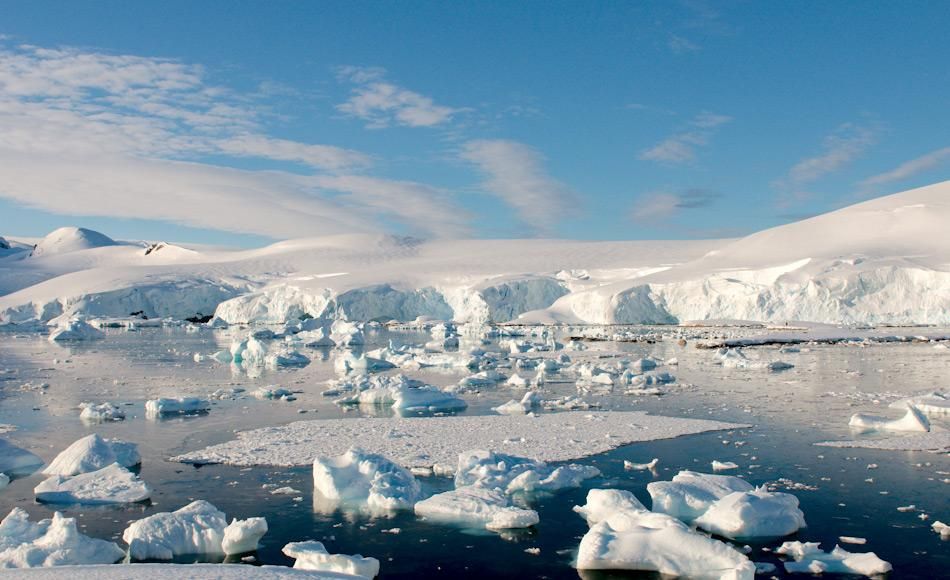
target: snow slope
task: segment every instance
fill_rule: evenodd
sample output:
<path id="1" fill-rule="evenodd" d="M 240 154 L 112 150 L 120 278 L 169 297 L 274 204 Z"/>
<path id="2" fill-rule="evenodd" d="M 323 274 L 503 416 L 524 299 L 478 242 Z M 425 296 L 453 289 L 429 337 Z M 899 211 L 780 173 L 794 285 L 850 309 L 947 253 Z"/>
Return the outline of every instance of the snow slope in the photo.
<path id="1" fill-rule="evenodd" d="M 144 244 L 103 243 L 108 237 L 74 227 L 58 230 L 40 242 L 33 257 L 11 249 L 0 255 L 0 323 L 47 322 L 60 315 L 127 316 L 140 311 L 147 316 L 182 318 L 213 313 L 227 323 L 279 323 L 304 316 L 410 320 L 420 316 L 464 322 L 610 323 L 674 323 L 686 320 L 731 319 L 772 321 L 797 320 L 831 323 L 891 324 L 910 323 L 950 324 L 950 235 L 950 181 L 868 201 L 796 223 L 766 230 L 737 240 L 687 241 L 582 242 L 557 240 L 426 240 L 380 235 L 350 235 L 290 240 L 255 250 L 188 249 L 165 244 L 147 253 Z"/>

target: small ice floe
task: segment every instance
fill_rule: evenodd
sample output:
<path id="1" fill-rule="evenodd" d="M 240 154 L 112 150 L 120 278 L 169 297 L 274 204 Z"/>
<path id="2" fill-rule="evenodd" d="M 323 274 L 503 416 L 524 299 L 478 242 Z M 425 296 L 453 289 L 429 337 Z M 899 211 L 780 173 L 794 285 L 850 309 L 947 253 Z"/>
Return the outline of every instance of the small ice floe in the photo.
<path id="1" fill-rule="evenodd" d="M 930 526 L 934 531 L 940 535 L 941 539 L 950 539 L 950 526 L 940 521 L 936 521 Z"/>
<path id="2" fill-rule="evenodd" d="M 415 504 L 414 510 L 416 514 L 436 521 L 459 523 L 482 526 L 491 530 L 499 530 L 525 528 L 535 525 L 540 521 L 536 511 L 512 506 L 507 495 L 498 490 L 472 486 L 466 486 L 432 496 Z"/>
<path id="3" fill-rule="evenodd" d="M 181 397 L 177 398 L 159 398 L 146 401 L 146 417 L 154 419 L 169 415 L 180 415 L 205 413 L 210 411 L 211 406 L 208 400 L 195 397 Z"/>
<path id="4" fill-rule="evenodd" d="M 520 401 L 510 400 L 506 403 L 492 409 L 496 412 L 503 415 L 523 415 L 535 410 L 541 406 L 542 400 L 539 394 L 535 391 L 529 391 L 524 395 Z"/>
<path id="5" fill-rule="evenodd" d="M 330 348 L 336 346 L 336 341 L 331 338 L 328 329 L 324 328 L 318 328 L 313 330 L 303 331 L 295 335 L 295 339 L 301 341 L 306 348 Z"/>
<path id="6" fill-rule="evenodd" d="M 390 406 L 396 411 L 413 413 L 424 412 L 447 412 L 463 410 L 467 407 L 467 403 L 456 395 L 401 375 L 383 377 L 376 381 L 370 381 L 365 389 L 335 401 L 338 405 L 357 405 Z M 362 383 L 357 388 L 363 388 Z"/>
<path id="7" fill-rule="evenodd" d="M 913 405 L 907 405 L 905 414 L 901 419 L 892 420 L 882 417 L 860 413 L 852 415 L 848 426 L 861 430 L 876 430 L 922 432 L 930 432 L 930 423 L 926 416 L 922 413 Z"/>
<path id="8" fill-rule="evenodd" d="M 3 439 L 0 439 L 0 471 L 8 476 L 23 475 L 27 475 L 33 472 L 44 464 L 44 461 L 36 455 L 26 450 L 12 444 Z"/>
<path id="9" fill-rule="evenodd" d="M 519 388 L 523 388 L 528 387 L 529 381 L 515 373 L 510 376 L 505 383 L 510 387 Z"/>
<path id="10" fill-rule="evenodd" d="M 77 407 L 81 410 L 80 415 L 80 419 L 85 423 L 93 424 L 113 421 L 117 421 L 125 419 L 125 413 L 121 408 L 109 402 L 99 404 L 83 402 Z"/>
<path id="11" fill-rule="evenodd" d="M 138 503 L 149 499 L 151 492 L 150 488 L 134 474 L 116 462 L 104 468 L 70 477 L 54 475 L 42 482 L 34 488 L 36 500 L 43 503 L 55 503 L 59 504 L 72 503 L 92 505 Z"/>
<path id="12" fill-rule="evenodd" d="M 860 553 L 850 553 L 837 546 L 829 553 L 822 551 L 819 547 L 819 543 L 793 541 L 784 543 L 774 553 L 790 556 L 796 561 L 783 563 L 788 573 L 801 573 L 816 574 L 827 573 L 856 574 L 870 576 L 885 574 L 892 570 L 891 564 L 879 558 L 874 552 Z"/>
<path id="13" fill-rule="evenodd" d="M 352 373 L 368 373 L 381 371 L 396 368 L 396 365 L 388 361 L 364 355 L 355 355 L 351 352 L 347 351 L 342 353 L 334 359 L 334 367 L 337 373 L 342 375 Z"/>
<path id="14" fill-rule="evenodd" d="M 264 360 L 265 366 L 272 368 L 295 367 L 303 367 L 310 364 L 310 358 L 299 352 L 287 349 L 279 352 L 272 353 L 267 355 Z"/>
<path id="15" fill-rule="evenodd" d="M 722 462 L 714 459 L 711 463 L 712 469 L 715 471 L 722 471 L 729 470 L 738 469 L 738 464 L 731 462 Z"/>
<path id="16" fill-rule="evenodd" d="M 745 480 L 733 476 L 705 474 L 689 471 L 681 471 L 669 481 L 652 482 L 646 487 L 652 499 L 652 507 L 654 511 L 667 514 L 689 523 L 702 515 L 718 500 L 734 492 L 750 492 L 755 488 Z"/>
<path id="17" fill-rule="evenodd" d="M 266 519 L 258 517 L 241 520 L 234 519 L 229 525 L 224 514 L 207 501 L 197 500 L 173 512 L 162 512 L 131 523 L 123 533 L 123 539 L 129 546 L 129 556 L 134 559 L 170 560 L 181 555 L 218 554 L 239 554 L 256 550 L 259 540 L 267 531 Z"/>
<path id="18" fill-rule="evenodd" d="M 321 542 L 317 541 L 290 542 L 281 550 L 286 556 L 295 559 L 294 569 L 340 573 L 372 580 L 379 572 L 380 564 L 377 559 L 360 555 L 330 554 Z"/>
<path id="19" fill-rule="evenodd" d="M 581 570 L 631 570 L 654 571 L 664 575 L 737 580 L 753 580 L 756 566 L 744 554 L 724 543 L 694 531 L 673 516 L 648 511 L 629 491 L 593 489 L 588 493 L 586 505 L 573 508 L 587 520 L 590 529 L 581 540 L 575 566 Z"/>
<path id="20" fill-rule="evenodd" d="M 928 416 L 941 415 L 950 415 L 950 393 L 942 392 L 933 392 L 928 394 L 913 397 L 897 401 L 890 405 L 891 408 L 900 409 L 905 409 L 911 406 L 915 407 L 921 412 Z"/>
<path id="21" fill-rule="evenodd" d="M 783 361 L 766 361 L 756 360 L 748 358 L 742 350 L 734 348 L 725 348 L 717 351 L 717 362 L 725 368 L 740 369 L 767 370 L 775 372 L 789 369 L 795 366 L 791 364 Z"/>
<path id="22" fill-rule="evenodd" d="M 331 338 L 340 346 L 357 346 L 365 344 L 365 337 L 362 324 L 343 320 L 335 320 L 332 324 L 330 331 Z"/>
<path id="23" fill-rule="evenodd" d="M 59 454 L 53 460 L 42 472 L 47 475 L 57 475 L 67 477 L 97 471 L 116 463 L 123 467 L 133 467 L 142 461 L 135 444 L 117 440 L 105 440 L 97 434 L 92 434 L 76 441 Z"/>
<path id="24" fill-rule="evenodd" d="M 81 319 L 73 319 L 61 323 L 50 332 L 48 339 L 51 342 L 63 342 L 93 340 L 104 338 L 105 334 L 100 330 L 95 328 Z"/>
<path id="25" fill-rule="evenodd" d="M 455 484 L 457 488 L 473 486 L 489 489 L 497 489 L 505 493 L 553 491 L 580 486 L 583 481 L 601 475 L 597 467 L 572 464 L 553 467 L 542 461 L 528 458 L 496 453 L 486 450 L 473 450 L 460 454 L 455 477 Z"/>
<path id="26" fill-rule="evenodd" d="M 731 493 L 714 502 L 704 514 L 694 520 L 694 524 L 703 529 L 714 534 L 732 539 L 742 538 L 779 537 L 794 533 L 806 525 L 803 512 L 799 508 L 799 501 L 794 495 L 778 492 L 770 492 L 761 487 L 752 491 Z"/>
<path id="27" fill-rule="evenodd" d="M 492 369 L 488 369 L 460 379 L 458 386 L 459 390 L 466 391 L 494 387 L 499 383 L 506 380 L 505 376 L 499 372 Z"/>
<path id="28" fill-rule="evenodd" d="M 411 509 L 413 505 L 421 496 L 421 487 L 411 472 L 380 455 L 368 453 L 358 449 L 351 449 L 339 457 L 319 458 L 313 462 L 313 475 L 315 491 L 339 507 L 363 509 L 375 514 L 384 514 L 403 509 Z"/>
<path id="29" fill-rule="evenodd" d="M 858 545 L 863 545 L 867 542 L 866 538 L 855 537 L 847 536 L 839 536 L 839 541 L 842 543 Z"/>
<path id="30" fill-rule="evenodd" d="M 252 392 L 251 395 L 260 400 L 277 400 L 292 401 L 296 399 L 292 391 L 287 389 L 275 386 L 270 386 L 268 387 L 262 387 Z"/>
<path id="31" fill-rule="evenodd" d="M 634 463 L 624 459 L 624 470 L 643 471 L 654 471 L 659 461 L 658 457 L 654 459 L 647 463 Z"/>
<path id="32" fill-rule="evenodd" d="M 30 521 L 27 512 L 20 508 L 14 508 L 0 523 L 0 568 L 26 568 L 76 565 L 113 564 L 125 557 L 124 551 L 115 543 L 86 536 L 79 532 L 74 518 L 67 518 L 57 511 L 51 519 L 45 519 L 35 523 Z"/>

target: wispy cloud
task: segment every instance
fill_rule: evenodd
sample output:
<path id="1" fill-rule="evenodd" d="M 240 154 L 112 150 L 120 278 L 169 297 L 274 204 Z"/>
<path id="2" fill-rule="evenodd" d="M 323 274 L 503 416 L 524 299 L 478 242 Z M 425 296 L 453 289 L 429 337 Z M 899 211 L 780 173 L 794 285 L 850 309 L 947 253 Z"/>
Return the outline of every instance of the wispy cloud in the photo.
<path id="1" fill-rule="evenodd" d="M 813 182 L 842 168 L 862 155 L 876 140 L 877 132 L 875 128 L 848 123 L 841 126 L 833 133 L 824 138 L 821 153 L 804 159 L 795 164 L 778 183 L 781 186 L 792 188 Z"/>
<path id="2" fill-rule="evenodd" d="M 670 218 L 685 210 L 701 209 L 712 205 L 722 197 L 720 193 L 705 189 L 694 188 L 675 193 L 663 191 L 653 192 L 640 197 L 635 203 L 631 211 L 631 215 L 636 222 L 651 222 Z"/>
<path id="3" fill-rule="evenodd" d="M 521 219 L 539 232 L 546 232 L 572 208 L 576 206 L 576 196 L 567 186 L 548 175 L 544 167 L 543 157 L 534 149 L 522 143 L 508 140 L 476 140 L 465 143 L 460 154 L 462 159 L 475 165 L 486 176 L 482 187 L 517 211 Z"/>
<path id="4" fill-rule="evenodd" d="M 906 180 L 918 174 L 938 167 L 950 161 L 950 147 L 944 147 L 903 163 L 889 171 L 872 176 L 863 180 L 859 185 L 866 191 L 876 187 Z"/>
<path id="5" fill-rule="evenodd" d="M 680 54 L 699 51 L 701 47 L 692 41 L 682 36 L 675 34 L 670 34 L 668 41 L 668 46 L 673 53 Z"/>
<path id="6" fill-rule="evenodd" d="M 345 114 L 367 121 L 367 128 L 384 128 L 396 125 L 411 127 L 433 127 L 449 122 L 461 109 L 438 105 L 431 98 L 412 91 L 385 80 L 385 70 L 378 68 L 349 67 L 338 68 L 338 76 L 342 79 L 354 84 L 350 98 L 344 103 L 337 105 L 337 109 Z"/>
<path id="7" fill-rule="evenodd" d="M 163 220 L 193 226 L 282 238 L 354 231 L 373 231 L 395 222 L 419 234 L 448 235 L 465 232 L 468 217 L 455 206 L 446 192 L 420 184 L 351 174 L 371 167 L 372 159 L 361 152 L 326 144 L 304 143 L 268 135 L 266 109 L 251 96 L 207 83 L 203 68 L 169 59 L 107 54 L 70 48 L 0 45 L 0 194 L 18 203 L 66 215 L 92 215 Z M 298 164 L 294 171 L 250 171 L 232 168 L 242 158 Z M 214 155 L 217 165 L 204 161 Z"/>
<path id="8" fill-rule="evenodd" d="M 708 112 L 703 112 L 692 119 L 684 129 L 670 136 L 652 147 L 641 152 L 638 159 L 670 164 L 679 164 L 693 161 L 696 157 L 697 148 L 707 145 L 714 134 L 717 128 L 731 121 L 732 117 Z"/>

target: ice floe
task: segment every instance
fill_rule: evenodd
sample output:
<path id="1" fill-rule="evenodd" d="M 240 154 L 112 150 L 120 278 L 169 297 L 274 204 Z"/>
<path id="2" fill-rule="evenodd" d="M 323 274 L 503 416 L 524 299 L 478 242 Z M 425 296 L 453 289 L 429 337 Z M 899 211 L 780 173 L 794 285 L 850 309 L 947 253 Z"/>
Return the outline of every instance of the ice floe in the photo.
<path id="1" fill-rule="evenodd" d="M 584 480 L 599 476 L 601 472 L 595 467 L 571 464 L 555 467 L 539 460 L 498 453 L 486 450 L 472 450 L 460 454 L 455 475 L 455 484 L 457 488 L 472 486 L 489 489 L 496 489 L 506 493 L 551 491 L 579 486 Z"/>
<path id="2" fill-rule="evenodd" d="M 795 561 L 783 563 L 786 571 L 790 573 L 797 573 L 820 574 L 824 573 L 855 574 L 867 576 L 874 576 L 889 573 L 892 569 L 891 564 L 881 559 L 873 552 L 861 553 L 854 553 L 848 552 L 837 546 L 829 553 L 822 551 L 819 547 L 819 543 L 793 541 L 784 543 L 774 552 L 792 557 Z"/>
<path id="3" fill-rule="evenodd" d="M 14 508 L 0 523 L 0 568 L 23 568 L 95 564 L 112 564 L 122 559 L 126 554 L 117 544 L 107 541 L 88 537 L 78 531 L 75 518 L 66 518 L 57 511 L 52 518 L 33 523 L 26 512 L 20 508 Z"/>
<path id="4" fill-rule="evenodd" d="M 539 517 L 536 511 L 513 506 L 508 496 L 500 490 L 473 486 L 467 486 L 434 495 L 415 504 L 415 514 L 440 522 L 448 522 L 482 526 L 488 529 L 497 530 L 524 528 L 532 526 L 539 522 Z"/>
<path id="5" fill-rule="evenodd" d="M 337 503 L 342 507 L 365 509 L 371 513 L 382 513 L 411 508 L 421 495 L 421 487 L 410 472 L 382 456 L 365 452 L 359 449 L 350 449 L 341 456 L 316 459 L 313 464 L 313 477 L 315 491 L 331 502 Z"/>
<path id="6" fill-rule="evenodd" d="M 16 446 L 3 439 L 0 439 L 0 471 L 8 476 L 17 475 L 25 475 L 31 473 L 43 465 L 44 461 L 40 457 L 26 450 Z"/>
<path id="7" fill-rule="evenodd" d="M 122 467 L 133 467 L 142 461 L 135 444 L 122 441 L 104 439 L 97 434 L 91 434 L 76 441 L 55 457 L 42 472 L 47 475 L 57 475 L 67 477 L 97 471 L 117 463 Z"/>
<path id="8" fill-rule="evenodd" d="M 45 503 L 72 503 L 92 505 L 134 503 L 147 500 L 151 494 L 149 487 L 134 474 L 116 462 L 99 470 L 86 472 L 70 477 L 54 475 L 37 485 L 34 490 L 37 501 Z"/>
<path id="9" fill-rule="evenodd" d="M 770 492 L 760 488 L 752 491 L 731 493 L 714 502 L 703 514 L 694 520 L 694 524 L 703 529 L 717 535 L 733 539 L 742 538 L 779 537 L 794 533 L 805 526 L 804 515 L 800 509 L 798 500 L 794 495 L 778 492 Z"/>
<path id="10" fill-rule="evenodd" d="M 499 414 L 508 415 L 526 414 L 542 406 L 542 401 L 541 396 L 535 391 L 529 391 L 524 395 L 520 401 L 515 400 L 511 400 L 497 407 L 492 409 Z"/>
<path id="11" fill-rule="evenodd" d="M 586 505 L 574 508 L 587 520 L 590 529 L 581 540 L 575 566 L 582 570 L 630 570 L 653 571 L 666 575 L 705 579 L 751 580 L 755 573 L 755 566 L 744 554 L 724 543 L 691 530 L 686 524 L 669 515 L 647 511 L 630 492 L 622 490 L 594 490 L 588 493 Z"/>
<path id="12" fill-rule="evenodd" d="M 889 407 L 899 409 L 905 409 L 912 406 L 928 416 L 940 416 L 950 414 L 950 394 L 943 392 L 936 392 L 912 397 L 894 402 Z"/>
<path id="13" fill-rule="evenodd" d="M 930 423 L 926 416 L 913 405 L 907 405 L 903 418 L 893 420 L 873 415 L 863 414 L 853 414 L 849 422 L 849 426 L 861 430 L 907 431 L 914 432 L 930 432 Z"/>
<path id="14" fill-rule="evenodd" d="M 717 501 L 734 492 L 751 492 L 755 487 L 742 479 L 733 476 L 705 474 L 689 471 L 681 471 L 669 481 L 652 482 L 646 487 L 652 499 L 652 511 L 667 514 L 690 523 L 702 515 Z"/>
<path id="15" fill-rule="evenodd" d="M 950 431 L 936 431 L 927 433 L 877 439 L 867 439 L 815 442 L 816 446 L 847 448 L 860 448 L 899 451 L 917 451 L 950 452 Z"/>
<path id="16" fill-rule="evenodd" d="M 80 414 L 80 419 L 86 423 L 99 423 L 111 421 L 118 421 L 125 418 L 125 413 L 121 408 L 109 402 L 99 404 L 83 402 L 79 404 Z"/>
<path id="17" fill-rule="evenodd" d="M 467 403 L 454 394 L 406 377 L 402 375 L 394 375 L 372 380 L 352 383 L 358 392 L 337 400 L 338 405 L 358 405 L 387 406 L 398 412 L 447 412 L 463 410 L 467 407 Z"/>
<path id="18" fill-rule="evenodd" d="M 282 551 L 286 556 L 295 559 L 294 569 L 327 572 L 335 572 L 372 580 L 379 572 L 380 564 L 377 559 L 360 555 L 330 554 L 320 541 L 305 541 L 289 543 L 285 545 Z"/>
<path id="19" fill-rule="evenodd" d="M 65 321 L 51 330 L 48 339 L 52 342 L 57 342 L 80 341 L 101 339 L 105 337 L 105 333 L 95 328 L 86 322 L 80 319 L 74 319 Z"/>
<path id="20" fill-rule="evenodd" d="M 588 412 L 576 411 L 532 416 L 506 416 L 502 415 L 380 419 L 376 418 L 312 420 L 240 432 L 235 440 L 177 456 L 173 460 L 189 463 L 222 463 L 245 466 L 259 465 L 296 466 L 311 465 L 314 456 L 333 456 L 345 453 L 355 440 L 368 452 L 382 455 L 407 468 L 445 466 L 452 470 L 457 464 L 459 454 L 473 448 L 488 449 L 502 447 L 505 452 L 549 462 L 566 461 L 594 455 L 634 442 L 658 440 L 710 431 L 740 428 L 742 425 L 707 420 L 655 416 L 640 412 Z"/>
<path id="21" fill-rule="evenodd" d="M 151 418 L 159 418 L 166 415 L 191 414 L 203 413 L 210 411 L 211 406 L 208 400 L 195 397 L 181 397 L 177 398 L 163 398 L 148 400 L 146 403 L 146 415 Z"/>
<path id="22" fill-rule="evenodd" d="M 220 554 L 237 554 L 255 550 L 259 539 L 268 531 L 265 518 L 250 518 L 246 520 L 234 520 L 229 525 L 224 514 L 207 501 L 197 500 L 173 512 L 161 512 L 131 523 L 124 531 L 122 537 L 129 547 L 129 555 L 135 559 L 170 560 L 179 555 Z"/>

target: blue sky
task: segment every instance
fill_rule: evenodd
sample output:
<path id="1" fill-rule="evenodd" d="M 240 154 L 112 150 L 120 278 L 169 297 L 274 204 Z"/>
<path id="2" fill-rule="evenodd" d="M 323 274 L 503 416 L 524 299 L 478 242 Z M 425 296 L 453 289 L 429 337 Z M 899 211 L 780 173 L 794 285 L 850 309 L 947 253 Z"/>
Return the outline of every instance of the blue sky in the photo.
<path id="1" fill-rule="evenodd" d="M 84 225 L 117 237 L 254 245 L 274 239 L 355 231 L 387 231 L 424 236 L 553 237 L 592 239 L 702 238 L 740 235 L 880 195 L 948 179 L 950 162 L 950 42 L 947 7 L 939 2 L 471 2 L 0 2 L 0 234 L 37 236 L 63 224 Z"/>

